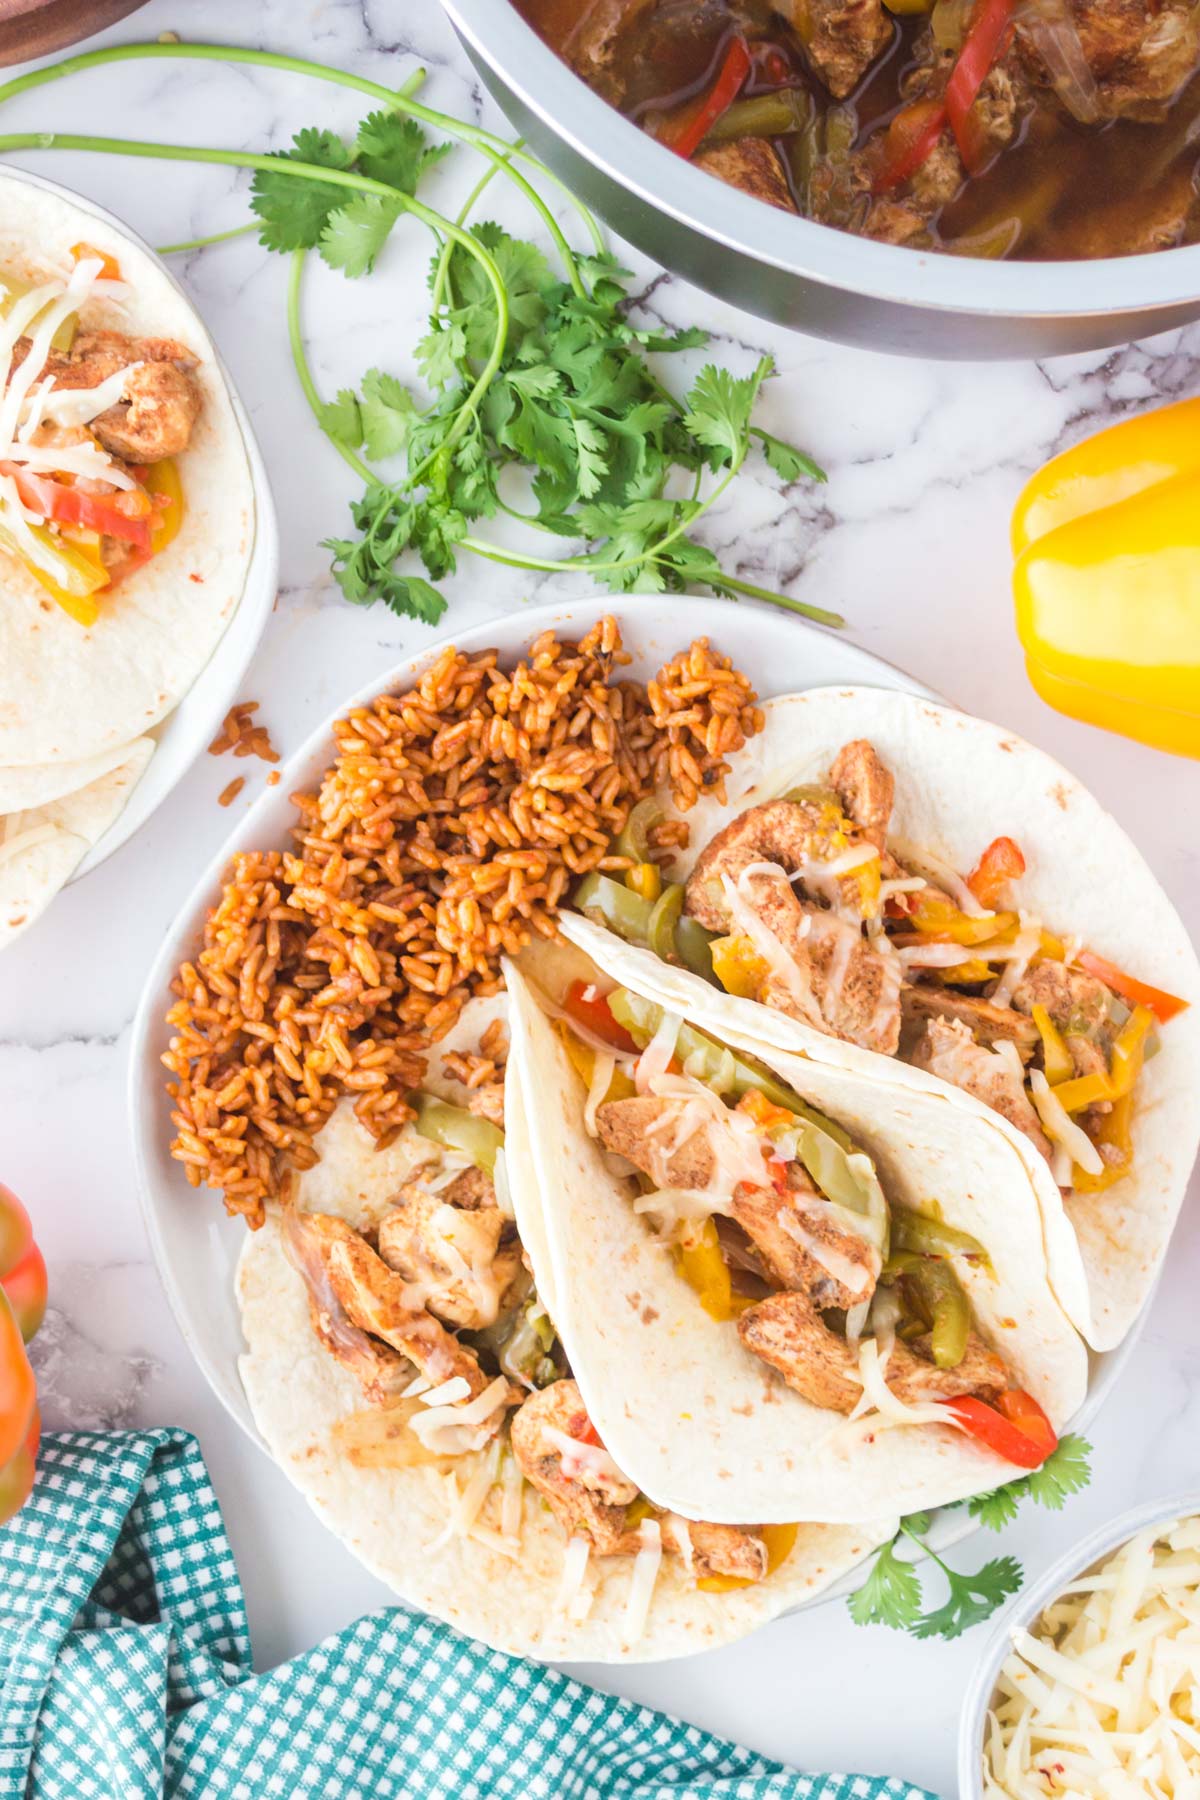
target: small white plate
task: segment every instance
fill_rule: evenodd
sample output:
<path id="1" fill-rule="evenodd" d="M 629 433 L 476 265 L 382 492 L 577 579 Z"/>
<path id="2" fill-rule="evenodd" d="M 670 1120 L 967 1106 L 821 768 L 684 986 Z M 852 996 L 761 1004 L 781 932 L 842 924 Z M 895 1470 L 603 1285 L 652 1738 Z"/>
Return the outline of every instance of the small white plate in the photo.
<path id="1" fill-rule="evenodd" d="M 277 592 L 279 548 L 275 508 L 263 459 L 244 408 L 220 355 L 217 363 L 228 390 L 249 461 L 255 504 L 255 537 L 243 595 L 228 626 L 209 659 L 177 706 L 149 734 L 157 746 L 146 770 L 117 819 L 77 866 L 67 885 L 81 879 L 103 863 L 147 821 L 215 735 L 238 694 L 240 683 L 266 626 Z M 70 189 L 36 175 L 5 166 L 5 180 L 19 180 L 59 196 L 102 221 L 150 255 L 194 312 L 198 310 L 166 264 L 123 220 Z"/>
<path id="2" fill-rule="evenodd" d="M 215 1393 L 239 1425 L 261 1446 L 237 1373 L 242 1340 L 232 1275 L 246 1226 L 225 1216 L 216 1193 L 191 1187 L 168 1149 L 172 1132 L 161 1057 L 170 1035 L 163 1018 L 170 1001 L 169 984 L 179 965 L 196 954 L 207 911 L 216 900 L 223 871 L 235 852 L 283 847 L 295 817 L 288 795 L 316 787 L 333 756 L 332 726 L 336 719 L 382 692 L 410 687 L 450 641 L 468 653 L 494 645 L 505 662 L 513 663 L 540 632 L 552 627 L 563 637 L 578 638 L 608 612 L 618 616 L 633 678 L 645 680 L 694 636 L 706 635 L 745 672 L 763 697 L 826 685 L 872 685 L 933 697 L 929 690 L 895 668 L 833 634 L 771 609 L 704 598 L 654 595 L 601 599 L 529 609 L 440 640 L 348 697 L 284 767 L 282 783 L 261 796 L 204 874 L 160 950 L 143 993 L 133 1031 L 130 1066 L 132 1134 L 142 1209 L 155 1260 L 182 1334 Z M 1117 1350 L 1091 1359 L 1090 1393 L 1074 1426 L 1083 1427 L 1101 1405 L 1133 1347 L 1136 1329 Z M 939 1552 L 979 1528 L 963 1507 L 940 1513 L 927 1537 Z M 853 1573 L 816 1601 L 858 1587 L 862 1575 Z"/>

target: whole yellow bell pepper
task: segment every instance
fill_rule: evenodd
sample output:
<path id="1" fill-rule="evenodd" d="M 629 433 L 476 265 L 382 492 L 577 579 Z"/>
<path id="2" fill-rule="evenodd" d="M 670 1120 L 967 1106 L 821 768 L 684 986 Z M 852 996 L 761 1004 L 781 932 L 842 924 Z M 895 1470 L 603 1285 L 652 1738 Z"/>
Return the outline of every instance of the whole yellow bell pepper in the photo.
<path id="1" fill-rule="evenodd" d="M 1093 436 L 1051 461 L 1028 483 L 1016 505 L 1012 526 L 1017 627 L 1031 681 L 1043 700 L 1067 715 L 1178 754 L 1200 757 L 1200 403 L 1199 398 L 1140 415 Z"/>

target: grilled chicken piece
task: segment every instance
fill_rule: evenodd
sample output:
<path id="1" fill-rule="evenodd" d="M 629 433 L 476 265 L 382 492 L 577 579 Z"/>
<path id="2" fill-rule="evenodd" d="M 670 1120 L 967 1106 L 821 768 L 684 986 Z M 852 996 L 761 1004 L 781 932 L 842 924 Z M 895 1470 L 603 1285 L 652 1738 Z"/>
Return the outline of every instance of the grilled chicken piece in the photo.
<path id="1" fill-rule="evenodd" d="M 780 1194 L 770 1187 L 753 1187 L 744 1182 L 735 1189 L 731 1212 L 758 1251 L 771 1279 L 784 1287 L 807 1293 L 818 1308 L 849 1308 L 871 1296 L 877 1276 L 877 1260 L 864 1238 L 839 1228 L 828 1203 L 823 1200 L 799 1162 L 786 1165 L 787 1192 Z M 810 1246 L 825 1250 L 838 1267 L 846 1265 L 843 1275 L 828 1271 Z"/>
<path id="2" fill-rule="evenodd" d="M 849 1414 L 862 1396 L 856 1350 L 829 1329 L 807 1295 L 795 1292 L 775 1294 L 740 1315 L 737 1329 L 746 1347 L 777 1370 L 789 1386 L 819 1408 Z M 885 1378 L 889 1389 L 906 1405 L 973 1394 L 992 1400 L 1009 1385 L 1003 1364 L 972 1331 L 963 1360 L 955 1369 L 941 1370 L 914 1348 L 896 1339 L 886 1365 Z"/>
<path id="3" fill-rule="evenodd" d="M 699 1580 L 721 1575 L 754 1583 L 767 1575 L 768 1555 L 764 1539 L 752 1528 L 686 1520 L 669 1513 L 661 1518 L 662 1546 L 667 1552 L 681 1555 L 690 1565 L 690 1572 Z"/>
<path id="4" fill-rule="evenodd" d="M 406 1282 L 373 1251 L 366 1241 L 344 1221 L 330 1214 L 292 1214 L 288 1241 L 303 1244 L 303 1269 L 314 1293 L 310 1269 L 319 1268 L 320 1287 L 316 1291 L 317 1303 L 327 1309 L 330 1295 L 352 1325 L 380 1339 L 414 1364 L 435 1386 L 460 1375 L 468 1384 L 471 1399 L 488 1387 L 490 1379 L 480 1368 L 473 1351 L 459 1343 L 431 1313 L 413 1304 Z"/>
<path id="5" fill-rule="evenodd" d="M 932 1018 L 962 1022 L 977 1041 L 990 1046 L 1002 1040 L 1015 1043 L 1023 1061 L 1028 1061 L 1039 1041 L 1038 1029 L 1025 1014 L 981 998 L 934 985 L 918 983 L 904 985 L 901 997 L 904 1024 L 923 1027 L 925 1021 Z"/>
<path id="6" fill-rule="evenodd" d="M 578 9 L 579 17 L 556 47 L 572 69 L 590 86 L 612 104 L 619 106 L 625 97 L 625 82 L 619 53 L 626 34 L 637 29 L 654 10 L 658 0 L 586 0 Z"/>
<path id="7" fill-rule="evenodd" d="M 735 885 L 754 864 L 773 863 L 811 892 L 812 877 L 797 876 L 796 872 L 837 857 L 854 839 L 838 806 L 805 799 L 799 801 L 775 800 L 747 809 L 716 834 L 700 855 L 686 886 L 685 910 L 707 929 L 727 932 L 732 928 L 729 904 L 723 887 L 726 878 Z M 833 899 L 848 912 L 861 916 L 861 887 L 856 871 L 833 878 L 830 892 L 816 892 L 814 897 L 826 903 Z"/>
<path id="8" fill-rule="evenodd" d="M 975 1042 L 965 1023 L 933 1017 L 907 1060 L 970 1094 L 1003 1116 L 1026 1135 L 1048 1162 L 1053 1159 L 1052 1147 L 1041 1127 L 1040 1119 L 1025 1090 L 1023 1080 L 1004 1055 Z"/>
<path id="9" fill-rule="evenodd" d="M 1042 1005 L 1056 1026 L 1065 1033 L 1096 1037 L 1104 1032 L 1109 1022 L 1110 993 L 1105 984 L 1083 971 L 1070 969 L 1063 963 L 1044 957 L 1030 969 L 1016 986 L 1013 996 L 1013 1005 L 1019 1012 L 1031 1014 L 1035 1005 Z"/>
<path id="10" fill-rule="evenodd" d="M 636 1485 L 624 1477 L 601 1446 L 587 1442 L 592 1428 L 578 1387 L 574 1380 L 564 1379 L 528 1396 L 511 1420 L 510 1442 L 518 1467 L 571 1535 L 585 1535 L 599 1555 L 635 1554 L 642 1545 L 638 1528 L 627 1524 L 626 1509 L 639 1495 Z M 568 1475 L 564 1468 L 564 1447 L 557 1436 L 578 1440 L 579 1454 Z"/>
<path id="11" fill-rule="evenodd" d="M 895 782 L 892 775 L 867 739 L 851 740 L 841 748 L 830 769 L 830 779 L 848 816 L 859 828 L 864 838 L 883 854 L 894 801 Z"/>
<path id="12" fill-rule="evenodd" d="M 729 185 L 780 209 L 795 213 L 797 209 L 778 154 L 773 145 L 763 138 L 745 137 L 702 149 L 693 158 L 695 165 Z"/>
<path id="13" fill-rule="evenodd" d="M 1159 0 L 1159 4 L 1147 4 L 1145 0 L 1067 0 L 1067 8 L 1095 82 L 1099 117 L 1161 120 L 1174 97 L 1195 71 L 1200 55 L 1200 10 L 1193 0 Z M 1034 81 L 1051 87 L 1053 81 L 1030 30 L 1017 15 L 1017 36 L 1023 59 Z"/>
<path id="14" fill-rule="evenodd" d="M 683 1106 L 669 1097 L 639 1096 L 602 1103 L 596 1110 L 597 1133 L 604 1147 L 625 1158 L 661 1187 L 706 1191 L 716 1173 L 716 1159 L 705 1132 L 701 1130 L 677 1145 L 677 1122 L 682 1118 Z"/>
<path id="15" fill-rule="evenodd" d="M 596 1440 L 578 1386 L 573 1380 L 563 1379 L 529 1396 L 511 1420 L 511 1445 L 519 1468 L 570 1534 L 586 1536 L 598 1555 L 635 1555 L 644 1545 L 639 1523 L 627 1523 L 627 1507 L 640 1496 L 635 1484 L 626 1479 Z M 698 1579 L 721 1574 L 755 1582 L 766 1575 L 768 1557 L 764 1540 L 751 1528 L 695 1522 L 651 1513 L 659 1521 L 663 1550 L 683 1556 Z M 575 1440 L 580 1448 L 568 1474 L 565 1469 L 563 1437 Z"/>
<path id="16" fill-rule="evenodd" d="M 444 1187 L 439 1190 L 438 1197 L 448 1205 L 467 1211 L 496 1208 L 497 1204 L 495 1188 L 491 1178 L 485 1171 L 474 1165 L 461 1171 Z"/>
<path id="17" fill-rule="evenodd" d="M 202 406 L 202 393 L 192 374 L 198 359 L 183 345 L 171 339 L 133 338 L 114 331 L 81 331 L 67 353 L 52 353 L 44 368 L 59 389 L 92 389 L 122 368 L 130 368 L 125 399 L 98 416 L 89 428 L 105 449 L 129 463 L 141 466 L 182 453 L 187 447 Z"/>
<path id="18" fill-rule="evenodd" d="M 425 1291 L 425 1304 L 431 1313 L 459 1329 L 478 1330 L 493 1324 L 501 1312 L 505 1296 L 522 1270 L 521 1249 L 503 1214 L 495 1205 L 468 1211 L 448 1203 L 445 1197 L 412 1182 L 401 1188 L 401 1204 L 382 1218 L 378 1231 L 378 1256 L 392 1269 Z M 508 1242 L 501 1241 L 509 1229 Z"/>
<path id="19" fill-rule="evenodd" d="M 892 41 L 894 27 L 879 0 L 782 0 L 778 8 L 802 40 L 813 69 L 836 99 L 846 98 L 860 82 L 869 67 Z"/>

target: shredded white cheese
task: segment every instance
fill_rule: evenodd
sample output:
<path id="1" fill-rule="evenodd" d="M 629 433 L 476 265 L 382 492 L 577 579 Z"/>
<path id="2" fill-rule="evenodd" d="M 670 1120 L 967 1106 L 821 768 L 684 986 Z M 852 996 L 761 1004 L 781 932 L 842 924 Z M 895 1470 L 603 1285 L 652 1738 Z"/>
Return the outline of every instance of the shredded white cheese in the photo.
<path id="1" fill-rule="evenodd" d="M 594 1054 L 592 1075 L 584 1108 L 584 1120 L 587 1131 L 594 1138 L 597 1134 L 596 1112 L 599 1105 L 603 1102 L 609 1091 L 615 1066 L 615 1058 L 611 1052 L 598 1051 Z"/>
<path id="2" fill-rule="evenodd" d="M 982 1752 L 984 1793 L 993 1800 L 1066 1800 L 1066 1796 L 1112 1796 L 1127 1800 L 1192 1800 L 1200 1791 L 1200 1564 L 1195 1555 L 1200 1521 L 1193 1517 L 1141 1532 L 1095 1570 L 1069 1584 L 1029 1631 L 1017 1627 L 992 1699 Z"/>
<path id="3" fill-rule="evenodd" d="M 627 1599 L 623 1627 L 623 1641 L 627 1646 L 638 1642 L 643 1634 L 663 1555 L 660 1523 L 655 1519 L 644 1519 L 639 1528 L 641 1546 L 635 1558 Z"/>
<path id="4" fill-rule="evenodd" d="M 935 1424 L 962 1429 L 956 1416 L 939 1403 L 925 1403 L 910 1405 L 900 1400 L 887 1386 L 884 1372 L 888 1356 L 881 1356 L 879 1346 L 874 1338 L 866 1338 L 859 1344 L 859 1376 L 863 1385 L 863 1395 L 849 1416 L 849 1422 L 856 1422 L 869 1412 L 879 1415 L 870 1421 L 874 1429 Z"/>
<path id="5" fill-rule="evenodd" d="M 580 1622 L 586 1618 L 594 1598 L 594 1586 L 587 1581 L 591 1548 L 589 1540 L 581 1536 L 572 1536 L 567 1545 L 560 1582 L 553 1605 L 553 1610 L 564 1615 L 573 1622 Z"/>
<path id="6" fill-rule="evenodd" d="M 602 1446 L 581 1441 L 554 1427 L 546 1426 L 543 1435 L 560 1453 L 562 1473 L 568 1480 L 582 1479 L 586 1485 L 601 1489 L 607 1486 L 623 1489 L 628 1486 L 626 1479 L 612 1458 Z"/>
<path id="7" fill-rule="evenodd" d="M 431 1394 L 421 1396 L 428 1410 L 415 1414 L 409 1423 L 409 1428 L 427 1450 L 440 1455 L 459 1455 L 484 1447 L 494 1435 L 503 1416 L 509 1385 L 503 1376 L 499 1376 L 473 1400 L 430 1404 Z M 465 1379 L 456 1377 L 430 1392 L 436 1394 L 460 1381 L 466 1389 Z"/>
<path id="8" fill-rule="evenodd" d="M 1089 1174 L 1095 1175 L 1103 1172 L 1104 1164 L 1096 1145 L 1068 1114 L 1041 1070 L 1035 1069 L 1029 1073 L 1031 1096 L 1047 1135 L 1067 1152 L 1074 1163 Z"/>
<path id="9" fill-rule="evenodd" d="M 960 911 L 971 917 L 983 918 L 995 916 L 991 910 L 980 903 L 963 878 L 950 866 L 923 847 L 918 848 L 903 839 L 892 838 L 889 845 L 898 860 L 905 865 L 926 875 L 952 898 Z"/>
<path id="10" fill-rule="evenodd" d="M 1019 915 L 1019 928 L 1017 936 L 1006 957 L 1006 966 L 1001 978 L 990 997 L 997 1006 L 1009 1006 L 1017 984 L 1023 979 L 1030 962 L 1041 945 L 1042 923 L 1040 918 L 1022 911 Z"/>

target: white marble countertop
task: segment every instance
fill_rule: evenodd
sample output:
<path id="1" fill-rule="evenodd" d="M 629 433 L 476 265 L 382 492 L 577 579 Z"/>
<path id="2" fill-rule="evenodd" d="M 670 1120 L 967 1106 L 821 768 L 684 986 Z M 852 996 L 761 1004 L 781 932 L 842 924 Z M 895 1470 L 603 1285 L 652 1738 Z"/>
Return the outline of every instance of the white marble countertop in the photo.
<path id="1" fill-rule="evenodd" d="M 767 421 L 809 447 L 830 472 L 827 487 L 778 493 L 773 476 L 745 473 L 706 536 L 739 572 L 846 613 L 850 638 L 904 667 L 956 701 L 1025 733 L 1081 772 L 1137 840 L 1194 930 L 1200 929 L 1199 769 L 1055 717 L 1026 683 L 1011 618 L 1005 530 L 1020 480 L 1052 451 L 1119 412 L 1200 390 L 1200 327 L 1116 352 L 1042 365 L 944 365 L 887 359 L 771 329 L 635 262 L 656 315 L 708 326 L 724 359 L 770 347 L 781 371 L 766 400 Z M 30 1204 L 52 1268 L 52 1311 L 37 1351 L 48 1426 L 178 1423 L 199 1434 L 225 1509 L 248 1595 L 258 1663 L 267 1666 L 387 1599 L 385 1593 L 318 1524 L 278 1471 L 227 1421 L 194 1367 L 167 1310 L 137 1212 L 123 1088 L 129 1030 L 144 971 L 163 930 L 232 821 L 215 803 L 234 768 L 204 757 L 148 827 L 98 872 L 69 892 L 0 964 L 0 1173 Z M 180 272 L 227 360 L 254 422 L 276 487 L 283 541 L 283 583 L 276 611 L 244 686 L 286 755 L 339 700 L 420 643 L 424 628 L 341 602 L 317 540 L 341 530 L 352 482 L 309 419 L 289 362 L 282 315 L 286 267 L 247 239 L 179 259 Z M 598 1683 L 683 1714 L 803 1768 L 894 1772 L 950 1795 L 957 1707 L 984 1634 L 927 1646 L 879 1629 L 858 1630 L 839 1602 L 777 1624 L 740 1646 L 678 1664 L 586 1672 Z M 1109 1514 L 1198 1480 L 1200 1411 L 1194 1293 L 1200 1270 L 1200 1228 L 1194 1207 L 1184 1215 L 1147 1329 L 1118 1390 L 1094 1428 L 1096 1480 L 1063 1516 L 1028 1509 L 1004 1539 L 1032 1575 Z M 152 139 L 278 148 L 306 123 L 350 129 L 360 111 L 353 95 L 252 69 L 173 64 L 123 65 L 24 98 L 4 110 L 3 129 L 124 131 Z M 487 114 L 477 82 L 434 0 L 205 0 L 206 37 L 255 43 L 320 59 L 396 86 L 418 61 L 431 72 L 425 98 L 465 117 Z M 402 374 L 423 305 L 427 242 L 415 224 L 398 230 L 374 279 L 355 285 L 315 268 L 305 311 L 316 371 L 325 392 L 377 362 Z M 156 244 L 232 227 L 246 217 L 246 179 L 232 171 L 54 153 L 28 156 L 26 164 L 109 206 Z M 536 578 L 466 563 L 448 584 L 450 629 L 503 613 L 540 593 Z M 146 38 L 199 21 L 201 9 L 155 0 L 118 34 Z M 262 789 L 264 765 L 245 761 L 241 807 Z M 447 196 L 470 184 L 450 167 L 437 177 Z M 956 1552 L 963 1561 L 994 1553 L 990 1536 Z"/>

